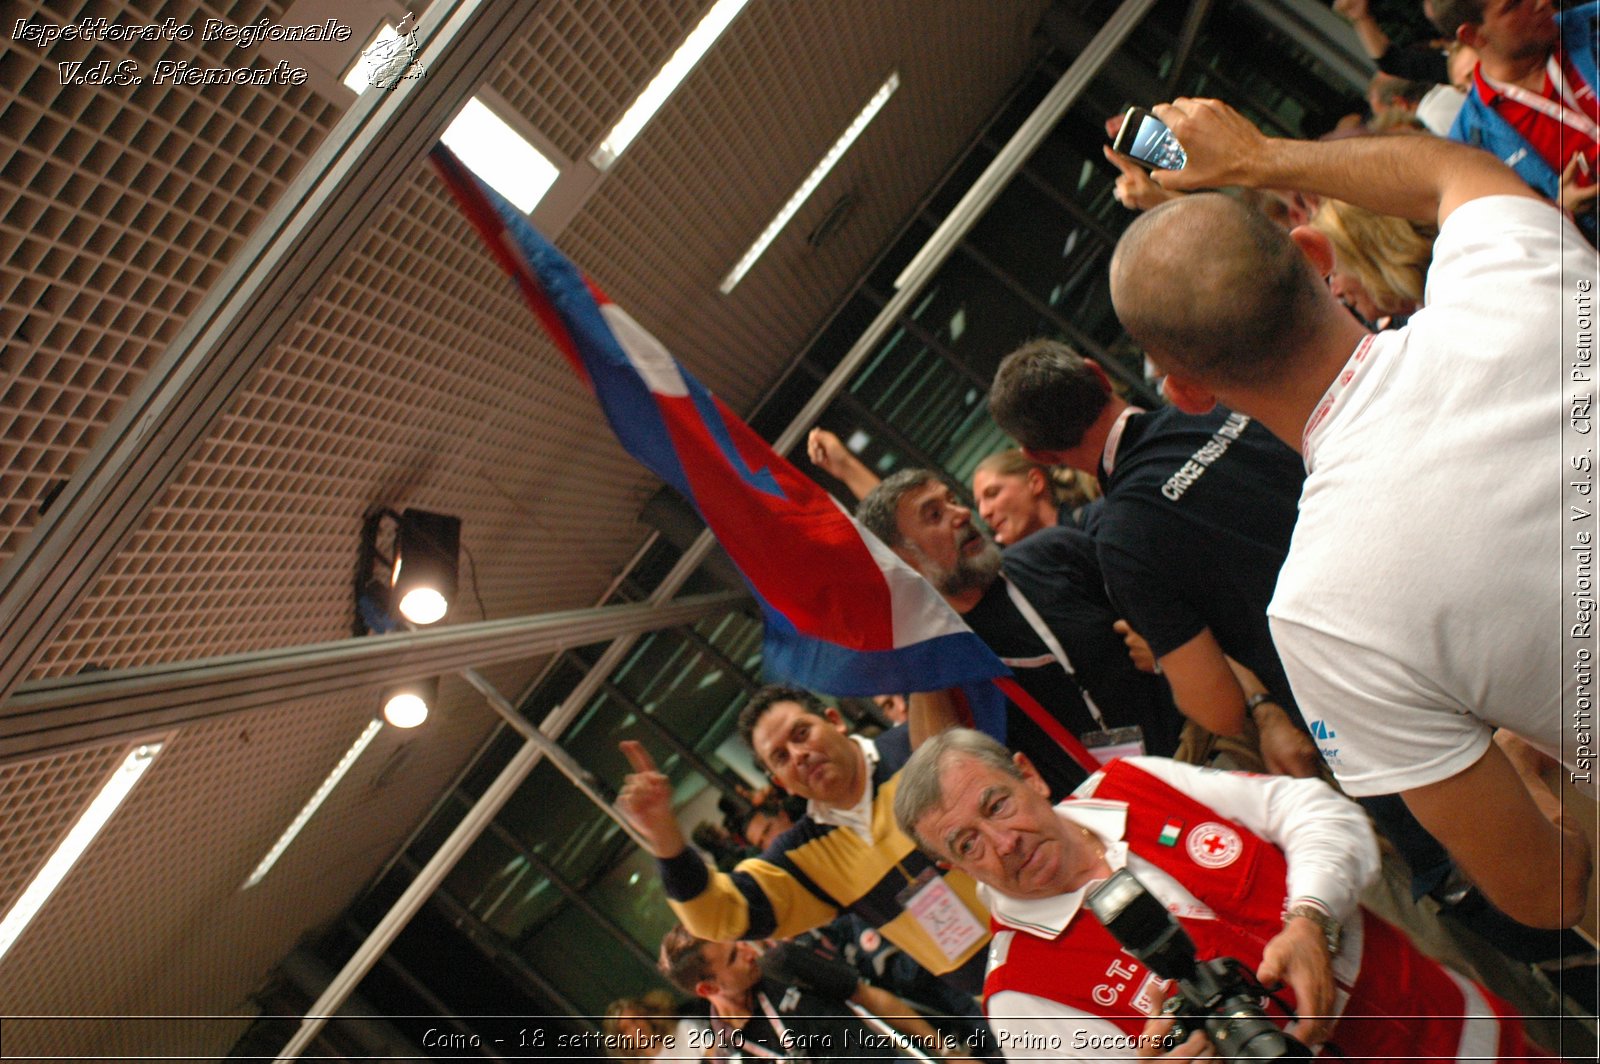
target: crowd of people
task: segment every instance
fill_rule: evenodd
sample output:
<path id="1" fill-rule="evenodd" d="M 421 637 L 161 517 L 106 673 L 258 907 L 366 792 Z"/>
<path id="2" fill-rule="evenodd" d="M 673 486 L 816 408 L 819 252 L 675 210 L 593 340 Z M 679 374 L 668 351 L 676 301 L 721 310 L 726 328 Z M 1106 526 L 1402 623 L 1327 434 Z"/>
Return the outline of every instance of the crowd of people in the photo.
<path id="1" fill-rule="evenodd" d="M 618 1056 L 657 1056 L 677 1029 L 675 1056 L 838 1058 L 916 1053 L 950 1058 L 1103 1059 L 1226 1055 L 1197 992 L 1225 971 L 1290 1039 L 1353 1059 L 1499 1060 L 1594 1055 L 1595 960 L 1592 846 L 1594 789 L 1575 711 L 1589 704 L 1593 631 L 1567 623 L 1563 557 L 1593 543 L 1562 493 L 1585 470 L 1563 450 L 1566 387 L 1592 388 L 1598 4 L 1555 13 L 1547 0 L 1430 0 L 1422 5 L 1442 39 L 1395 49 L 1363 0 L 1337 0 L 1381 68 L 1370 127 L 1310 142 L 1269 138 L 1220 100 L 1182 99 L 1153 108 L 1188 156 L 1182 170 L 1148 172 L 1116 154 L 1118 201 L 1139 211 L 1109 265 L 1113 305 L 1171 404 L 1140 410 L 1093 359 L 1054 339 L 1031 341 L 1003 360 L 988 395 L 992 417 L 1018 445 L 979 463 L 967 494 L 937 471 L 905 468 L 881 480 L 826 429 L 811 433 L 809 459 L 856 497 L 856 519 L 934 587 L 1013 673 L 1004 713 L 979 720 L 954 691 L 885 692 L 876 735 L 853 734 L 839 710 L 805 689 L 765 687 L 743 708 L 737 729 L 775 788 L 730 808 L 711 862 L 685 838 L 668 779 L 636 741 L 618 807 L 647 843 L 677 924 L 661 945 L 661 972 L 696 1008 L 630 998 L 607 1019 Z M 1153 901 L 1204 961 L 1235 959 L 1190 977 L 1118 941 L 1095 914 L 1110 885 Z M 1181 1040 L 1159 1009 L 1181 989 L 1189 1010 Z"/>

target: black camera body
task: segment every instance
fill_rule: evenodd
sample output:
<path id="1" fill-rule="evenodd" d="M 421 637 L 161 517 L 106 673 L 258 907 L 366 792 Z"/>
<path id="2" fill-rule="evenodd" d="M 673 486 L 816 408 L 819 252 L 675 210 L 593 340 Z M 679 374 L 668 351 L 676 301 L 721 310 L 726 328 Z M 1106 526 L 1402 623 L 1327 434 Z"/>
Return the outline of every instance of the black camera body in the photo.
<path id="1" fill-rule="evenodd" d="M 1199 963 L 1193 944 L 1177 921 L 1131 872 L 1124 868 L 1090 893 L 1085 903 L 1123 948 L 1161 978 L 1176 981 L 1179 991 L 1164 1002 L 1163 1013 L 1176 1021 L 1165 1048 L 1176 1048 L 1195 1030 L 1204 1030 L 1224 1060 L 1312 1060 L 1312 1052 L 1269 1019 L 1260 1003 L 1264 991 L 1252 972 L 1233 957 L 1221 957 Z"/>

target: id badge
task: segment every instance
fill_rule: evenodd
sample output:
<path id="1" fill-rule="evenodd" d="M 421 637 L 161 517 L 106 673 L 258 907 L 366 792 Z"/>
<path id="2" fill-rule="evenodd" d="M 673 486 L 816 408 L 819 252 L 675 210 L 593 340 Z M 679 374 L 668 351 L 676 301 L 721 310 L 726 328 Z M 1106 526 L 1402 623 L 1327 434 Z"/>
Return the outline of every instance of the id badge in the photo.
<path id="1" fill-rule="evenodd" d="M 898 893 L 897 900 L 930 937 L 952 963 L 959 959 L 966 951 L 984 937 L 986 929 L 933 867 L 929 867 Z"/>
<path id="2" fill-rule="evenodd" d="M 1104 764 L 1115 758 L 1142 756 L 1145 750 L 1141 726 L 1134 725 L 1084 733 L 1079 738 L 1088 751 L 1099 763 Z"/>

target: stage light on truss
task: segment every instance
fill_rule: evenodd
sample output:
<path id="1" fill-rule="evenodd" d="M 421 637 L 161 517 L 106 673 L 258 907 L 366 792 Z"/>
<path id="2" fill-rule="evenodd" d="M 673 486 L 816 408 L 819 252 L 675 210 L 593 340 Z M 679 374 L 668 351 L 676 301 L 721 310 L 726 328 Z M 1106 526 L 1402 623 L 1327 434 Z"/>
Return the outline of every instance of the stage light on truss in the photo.
<path id="1" fill-rule="evenodd" d="M 394 566 L 391 576 L 391 600 L 400 614 L 415 625 L 434 624 L 444 616 L 457 589 L 461 522 L 459 518 L 420 510 L 407 509 L 400 516 L 395 548 Z"/>

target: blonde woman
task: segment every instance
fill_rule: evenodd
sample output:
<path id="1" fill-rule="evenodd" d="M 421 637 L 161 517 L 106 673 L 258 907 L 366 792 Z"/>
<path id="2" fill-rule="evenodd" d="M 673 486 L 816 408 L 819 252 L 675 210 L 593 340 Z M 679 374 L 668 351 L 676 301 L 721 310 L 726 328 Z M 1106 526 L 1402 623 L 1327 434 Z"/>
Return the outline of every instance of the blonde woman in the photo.
<path id="1" fill-rule="evenodd" d="M 1422 305 L 1425 278 L 1438 227 L 1377 213 L 1336 200 L 1325 200 L 1309 224 L 1331 240 L 1336 260 L 1328 281 L 1333 293 L 1365 321 L 1381 330 L 1400 326 Z"/>

